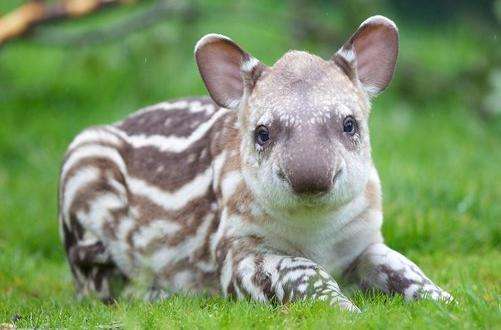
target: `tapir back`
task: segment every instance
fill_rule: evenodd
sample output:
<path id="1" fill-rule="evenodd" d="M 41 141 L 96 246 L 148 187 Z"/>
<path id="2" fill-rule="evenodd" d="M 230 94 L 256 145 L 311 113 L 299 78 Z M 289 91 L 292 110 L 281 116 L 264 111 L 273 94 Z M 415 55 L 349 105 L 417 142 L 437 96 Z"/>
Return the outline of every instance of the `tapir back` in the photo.
<path id="1" fill-rule="evenodd" d="M 212 284 L 215 268 L 210 257 L 209 240 L 219 222 L 217 202 L 213 189 L 213 162 L 223 150 L 224 144 L 218 142 L 217 137 L 236 117 L 233 113 L 216 105 L 207 98 L 192 98 L 162 103 L 144 109 L 113 125 L 89 128 L 76 137 L 69 149 L 62 168 L 60 192 L 60 216 L 65 245 L 69 258 L 73 258 L 73 272 L 85 276 L 87 271 L 79 269 L 81 249 L 76 246 L 88 245 L 86 259 L 105 259 L 127 277 L 151 277 L 154 281 L 167 281 L 171 289 L 209 290 L 218 286 Z M 160 287 L 166 287 L 166 283 L 155 283 Z M 95 282 L 100 282 L 100 276 L 96 276 Z"/>

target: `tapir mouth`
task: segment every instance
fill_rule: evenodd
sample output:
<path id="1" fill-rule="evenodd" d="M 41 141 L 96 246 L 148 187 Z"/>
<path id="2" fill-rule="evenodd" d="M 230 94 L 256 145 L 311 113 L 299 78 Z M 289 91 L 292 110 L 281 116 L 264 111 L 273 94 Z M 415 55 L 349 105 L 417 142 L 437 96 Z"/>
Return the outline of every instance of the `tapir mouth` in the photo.
<path id="1" fill-rule="evenodd" d="M 338 179 L 342 172 L 342 168 L 338 170 L 333 177 L 332 182 L 333 182 L 333 186 L 335 186 Z"/>
<path id="2" fill-rule="evenodd" d="M 342 167 L 341 169 L 337 170 L 332 179 L 333 186 L 331 190 L 327 192 L 310 193 L 302 194 L 296 194 L 296 207 L 301 208 L 312 209 L 316 209 L 318 212 L 322 209 L 329 209 L 334 206 L 332 193 L 333 194 L 339 184 L 339 179 L 343 171 Z"/>
<path id="3" fill-rule="evenodd" d="M 329 193 L 320 192 L 318 193 L 308 194 L 296 195 L 297 197 L 297 206 L 299 207 L 310 208 L 321 208 L 328 205 L 330 201 L 329 194 Z"/>

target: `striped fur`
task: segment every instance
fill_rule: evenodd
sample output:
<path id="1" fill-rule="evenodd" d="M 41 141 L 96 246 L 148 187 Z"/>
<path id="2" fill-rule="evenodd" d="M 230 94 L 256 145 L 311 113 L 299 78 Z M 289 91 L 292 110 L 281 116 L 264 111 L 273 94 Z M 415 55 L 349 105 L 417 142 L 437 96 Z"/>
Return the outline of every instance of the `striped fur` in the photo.
<path id="1" fill-rule="evenodd" d="M 211 34 L 196 45 L 196 52 L 208 52 L 197 57 L 205 82 L 217 91 L 210 94 L 222 103 L 229 104 L 227 96 L 238 97 L 232 110 L 219 106 L 208 98 L 189 98 L 150 106 L 115 124 L 88 128 L 78 135 L 69 146 L 61 170 L 59 192 L 60 231 L 79 296 L 94 295 L 106 302 L 131 294 L 150 300 L 162 299 L 174 292 L 219 294 L 271 303 L 285 303 L 297 300 L 317 299 L 353 312 L 359 309 L 342 294 L 334 277 L 341 276 L 365 289 L 378 289 L 390 294 L 401 294 L 407 299 L 431 298 L 449 300 L 451 296 L 431 282 L 415 264 L 383 244 L 382 230 L 381 188 L 378 175 L 371 159 L 367 120 L 370 108 L 367 95 L 362 86 L 353 83 L 345 68 L 303 52 L 288 52 L 272 68 L 268 68 L 242 50 L 228 38 Z M 223 80 L 225 72 L 210 64 L 212 54 L 223 51 L 232 55 L 219 54 L 218 65 L 232 65 L 232 84 L 210 83 L 211 75 Z M 255 139 L 255 128 L 266 124 L 278 138 L 273 147 L 258 145 Z M 343 133 L 343 120 L 347 115 L 358 119 L 360 132 L 353 136 Z M 243 79 L 241 88 L 235 85 L 235 77 Z M 312 183 L 322 194 L 311 194 Z M 346 61 L 342 65 L 353 65 Z"/>

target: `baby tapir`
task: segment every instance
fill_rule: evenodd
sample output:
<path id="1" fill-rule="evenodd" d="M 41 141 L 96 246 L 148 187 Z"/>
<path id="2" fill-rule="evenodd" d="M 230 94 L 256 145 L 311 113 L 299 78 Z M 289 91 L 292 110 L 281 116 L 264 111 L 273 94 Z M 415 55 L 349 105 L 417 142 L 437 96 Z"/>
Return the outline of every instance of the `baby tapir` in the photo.
<path id="1" fill-rule="evenodd" d="M 224 35 L 205 35 L 195 46 L 196 63 L 211 98 L 189 98 L 150 106 L 113 125 L 88 128 L 78 135 L 70 145 L 61 170 L 59 203 L 61 232 L 79 296 L 93 295 L 110 302 L 120 294 L 116 281 L 131 289 L 134 283 L 143 283 L 141 296 L 151 299 L 167 298 L 172 292 L 213 293 L 274 303 L 316 298 L 352 311 L 359 310 L 341 291 L 335 279 L 340 276 L 364 289 L 377 289 L 389 294 L 401 294 L 408 300 L 424 298 L 449 301 L 452 297 L 430 281 L 416 265 L 384 244 L 381 229 L 383 219 L 380 181 L 371 157 L 368 123 L 371 99 L 388 86 L 394 71 L 398 49 L 398 29 L 392 21 L 382 16 L 375 16 L 366 20 L 344 45 L 328 61 L 303 51 L 288 51 L 271 68 L 257 60 Z"/>

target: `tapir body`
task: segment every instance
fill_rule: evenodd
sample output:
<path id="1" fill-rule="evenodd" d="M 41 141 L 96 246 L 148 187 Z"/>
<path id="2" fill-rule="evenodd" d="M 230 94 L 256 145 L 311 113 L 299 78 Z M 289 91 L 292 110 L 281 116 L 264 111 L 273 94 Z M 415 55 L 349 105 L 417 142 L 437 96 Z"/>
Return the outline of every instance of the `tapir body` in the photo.
<path id="1" fill-rule="evenodd" d="M 386 87 L 392 78 L 398 51 L 398 31 L 393 21 L 376 15 L 366 21 L 329 61 L 303 51 L 289 51 L 270 68 L 244 51 L 227 37 L 213 34 L 203 37 L 195 46 L 195 57 L 202 77 L 211 97 L 182 99 L 148 107 L 115 124 L 86 129 L 74 139 L 67 152 L 61 172 L 59 205 L 61 232 L 79 296 L 93 294 L 105 301 L 113 301 L 120 293 L 115 283 L 120 282 L 128 288 L 142 287 L 142 296 L 152 300 L 168 297 L 173 292 L 212 293 L 277 303 L 306 299 L 318 299 L 349 310 L 359 310 L 341 291 L 334 278 L 343 277 L 365 289 L 377 289 L 390 294 L 402 294 L 407 300 L 425 298 L 451 300 L 450 295 L 431 282 L 416 265 L 384 244 L 381 229 L 383 217 L 380 181 L 372 160 L 368 127 L 371 99 Z"/>

